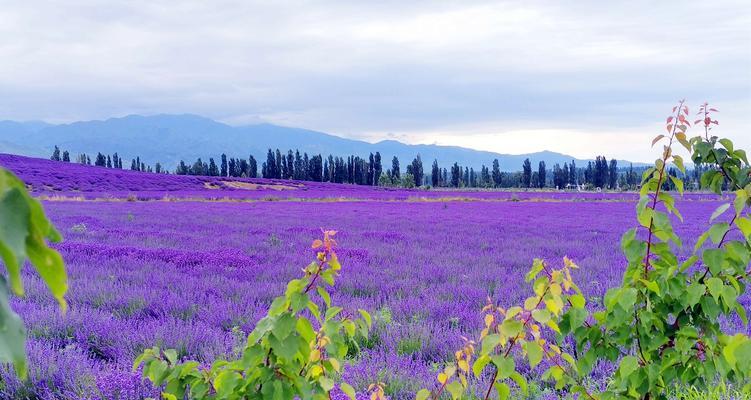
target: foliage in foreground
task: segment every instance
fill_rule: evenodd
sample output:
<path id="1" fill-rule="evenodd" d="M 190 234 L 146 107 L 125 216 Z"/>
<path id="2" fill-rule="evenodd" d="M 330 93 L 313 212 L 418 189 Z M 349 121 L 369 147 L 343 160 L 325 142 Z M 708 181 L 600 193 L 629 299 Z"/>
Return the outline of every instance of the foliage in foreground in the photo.
<path id="1" fill-rule="evenodd" d="M 285 294 L 273 301 L 266 317 L 260 320 L 248 337 L 241 359 L 232 361 L 215 361 L 209 369 L 201 369 L 198 362 L 179 362 L 175 350 L 148 349 L 135 361 L 134 369 L 143 363 L 143 374 L 156 385 L 166 384 L 163 395 L 165 399 L 182 399 L 188 394 L 190 398 L 216 398 L 225 399 L 258 398 L 289 399 L 297 397 L 305 399 L 326 399 L 335 386 L 354 399 L 355 390 L 344 382 L 337 383 L 344 359 L 354 345 L 357 334 L 367 337 L 371 324 L 371 316 L 361 309 L 357 318 L 344 315 L 342 307 L 333 305 L 325 286 L 333 286 L 341 267 L 335 252 L 334 231 L 325 231 L 323 240 L 316 240 L 312 247 L 319 250 L 315 260 L 305 268 L 303 278 L 289 281 Z M 383 389 L 376 385 L 371 390 L 382 398 Z M 317 302 L 312 296 L 317 292 Z"/>
<path id="2" fill-rule="evenodd" d="M 534 293 L 523 305 L 505 308 L 490 303 L 483 309 L 485 326 L 478 342 L 468 340 L 455 354 L 455 359 L 439 373 L 437 387 L 417 392 L 417 400 L 445 398 L 507 398 L 513 393 L 526 393 L 528 382 L 516 366 L 523 359 L 534 373 L 542 367 L 540 379 L 563 391 L 592 399 L 666 399 L 675 387 L 707 387 L 719 379 L 741 384 L 751 379 L 751 341 L 745 334 L 728 335 L 721 331 L 719 319 L 736 315 L 746 322 L 746 312 L 737 299 L 745 293 L 751 258 L 751 219 L 748 212 L 751 195 L 751 170 L 744 150 L 735 149 L 730 141 L 709 135 L 715 110 L 704 104 L 699 111 L 705 135 L 687 138 L 689 108 L 681 100 L 666 121 L 667 134 L 657 135 L 652 144 L 664 142 L 662 156 L 643 175 L 640 201 L 637 206 L 638 227 L 625 233 L 620 244 L 628 262 L 621 286 L 609 290 L 604 299 L 604 309 L 592 313 L 570 274 L 576 265 L 565 257 L 562 268 L 553 268 L 543 260 L 536 260 L 527 276 Z M 359 331 L 365 336 L 371 321 L 367 313 L 362 312 L 362 319 L 336 318 L 343 309 L 331 305 L 329 294 L 315 283 L 319 278 L 331 286 L 340 266 L 332 249 L 331 232 L 313 246 L 322 248 L 315 262 L 306 268 L 304 278 L 290 282 L 285 295 L 275 300 L 266 318 L 262 319 L 251 334 L 241 360 L 216 362 L 208 369 L 201 369 L 196 362 L 179 363 L 173 350 L 148 349 L 133 366 L 143 365 L 143 374 L 158 385 L 165 384 L 165 398 L 291 398 L 328 398 L 335 385 L 351 340 Z M 709 229 L 699 238 L 690 257 L 682 261 L 675 250 L 684 244 L 672 228 L 671 217 L 682 219 L 674 198 L 663 189 L 669 180 L 682 194 L 684 183 L 666 171 L 669 163 L 685 173 L 683 158 L 674 153 L 673 145 L 678 142 L 690 153 L 693 163 L 707 168 L 701 179 L 701 187 L 721 195 L 732 190 L 733 201 L 718 208 L 711 217 Z M 608 362 L 618 366 L 602 391 L 585 381 L 594 368 Z M 315 287 L 325 305 L 325 312 L 307 295 Z M 370 387 L 372 397 L 382 397 L 381 384 Z M 343 382 L 338 387 L 354 399 L 354 390 Z M 301 312 L 307 309 L 316 319 L 318 330 Z M 732 210 L 728 222 L 713 222 Z M 488 385 L 478 393 L 477 385 L 484 382 Z M 750 392 L 751 383 L 742 389 Z"/>
<path id="3" fill-rule="evenodd" d="M 25 378 L 27 373 L 25 347 L 26 332 L 22 320 L 10 307 L 9 298 L 10 289 L 18 296 L 25 294 L 21 275 L 21 269 L 28 258 L 36 271 L 44 281 L 64 312 L 67 307 L 64 297 L 67 290 L 67 277 L 62 258 L 58 252 L 48 247 L 46 241 L 58 242 L 62 237 L 47 218 L 41 204 L 29 195 L 24 184 L 14 175 L 4 168 L 0 168 L 0 256 L 7 270 L 7 278 L 0 274 L 0 362 L 13 362 L 18 377 Z"/>
<path id="4" fill-rule="evenodd" d="M 751 258 L 751 217 L 747 214 L 751 193 L 751 170 L 744 151 L 734 149 L 731 141 L 708 135 L 712 126 L 717 124 L 711 114 L 716 111 L 704 103 L 699 110 L 705 135 L 687 139 L 689 109 L 681 100 L 666 121 L 667 135 L 658 135 L 652 145 L 664 142 L 662 157 L 644 173 L 637 211 L 639 226 L 625 233 L 620 244 L 628 262 L 621 287 L 609 289 L 604 299 L 605 310 L 589 313 L 578 289 L 571 281 L 569 270 L 574 265 L 565 258 L 563 270 L 550 269 L 543 260 L 536 260 L 527 277 L 533 284 L 535 295 L 526 300 L 524 306 L 506 310 L 490 305 L 486 308 L 485 327 L 479 352 L 470 344 L 456 354 L 456 361 L 438 375 L 439 389 L 419 391 L 417 399 L 439 398 L 443 390 L 449 391 L 453 400 L 467 395 L 470 370 L 479 379 L 489 368 L 493 377 L 483 398 L 488 399 L 494 386 L 502 400 L 512 391 L 507 382 L 513 380 L 520 391 L 526 392 L 526 383 L 516 371 L 513 352 L 523 353 L 532 370 L 545 359 L 547 369 L 540 375 L 543 381 L 552 381 L 556 389 L 564 389 L 590 399 L 666 398 L 673 387 L 709 387 L 717 378 L 742 383 L 751 379 L 751 341 L 745 334 L 727 335 L 720 328 L 719 318 L 737 315 L 747 324 L 746 311 L 737 299 L 745 293 Z M 669 178 L 682 194 L 683 181 L 665 172 L 669 162 L 684 172 L 683 159 L 672 152 L 675 141 L 686 148 L 695 164 L 709 167 L 700 180 L 703 187 L 721 195 L 725 186 L 734 192 L 734 200 L 718 208 L 711 217 L 709 229 L 699 238 L 689 259 L 680 260 L 674 249 L 683 245 L 673 229 L 669 215 L 682 219 L 673 197 L 662 189 Z M 617 363 L 618 368 L 608 381 L 606 390 L 599 392 L 585 385 L 584 378 L 602 361 Z M 555 345 L 540 337 L 540 326 L 547 326 L 555 340 Z M 713 222 L 732 208 L 730 222 Z M 562 350 L 567 348 L 579 357 L 575 357 Z M 751 383 L 743 391 L 751 391 Z"/>

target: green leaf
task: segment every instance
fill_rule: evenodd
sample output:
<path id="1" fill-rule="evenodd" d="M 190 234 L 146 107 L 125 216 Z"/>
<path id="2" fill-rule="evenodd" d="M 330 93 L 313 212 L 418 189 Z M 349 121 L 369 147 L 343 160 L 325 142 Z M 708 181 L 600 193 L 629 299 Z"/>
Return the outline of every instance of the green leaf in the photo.
<path id="1" fill-rule="evenodd" d="M 724 264 L 725 256 L 725 252 L 721 249 L 707 249 L 703 251 L 702 257 L 703 263 L 708 267 L 713 274 L 717 274 L 721 272 L 723 268 Z"/>
<path id="2" fill-rule="evenodd" d="M 543 267 L 542 260 L 538 259 L 535 259 L 532 266 L 528 272 L 525 277 L 525 282 L 529 282 L 535 279 L 535 278 L 543 269 Z"/>
<path id="3" fill-rule="evenodd" d="M 417 392 L 416 396 L 416 400 L 426 400 L 431 396 L 431 392 L 429 390 L 425 389 L 421 389 L 421 390 Z M 352 400 L 356 399 L 354 397 L 350 397 L 351 400 Z"/>
<path id="4" fill-rule="evenodd" d="M 586 320 L 588 313 L 586 309 L 580 308 L 570 308 L 568 311 L 570 327 L 572 331 L 576 329 L 582 325 Z"/>
<path id="5" fill-rule="evenodd" d="M 729 227 L 728 223 L 719 223 L 711 226 L 709 230 L 709 235 L 713 243 L 718 244 L 723 238 L 728 231 Z"/>
<path id="6" fill-rule="evenodd" d="M 723 138 L 724 139 L 719 139 L 719 143 L 722 144 L 729 153 L 733 153 L 734 152 L 732 140 L 731 142 L 729 139 Z"/>
<path id="7" fill-rule="evenodd" d="M 511 319 L 503 322 L 500 326 L 500 330 L 502 334 L 508 337 L 514 337 L 518 335 L 522 330 L 523 326 L 521 322 L 515 319 Z"/>
<path id="8" fill-rule="evenodd" d="M 230 396 L 242 379 L 242 377 L 239 373 L 229 370 L 225 370 L 220 372 L 214 380 L 213 385 L 216 390 L 219 397 L 226 398 Z"/>
<path id="9" fill-rule="evenodd" d="M 619 374 L 622 379 L 626 379 L 634 372 L 639 368 L 639 363 L 636 357 L 628 355 L 630 356 L 624 356 L 620 363 L 619 370 Z"/>
<path id="10" fill-rule="evenodd" d="M 743 160 L 746 165 L 749 165 L 749 160 L 748 162 L 747 156 L 745 150 L 739 149 L 733 152 L 735 156 L 736 157 L 742 160 Z"/>
<path id="11" fill-rule="evenodd" d="M 318 294 L 320 295 L 327 307 L 331 307 L 331 299 L 330 295 L 323 286 L 318 286 L 317 289 Z"/>
<path id="12" fill-rule="evenodd" d="M 27 372 L 25 352 L 26 332 L 22 320 L 10 307 L 8 296 L 8 288 L 7 283 L 4 277 L 0 275 L 0 325 L 3 329 L 0 330 L 0 362 L 12 362 L 19 377 L 25 380 Z"/>
<path id="13" fill-rule="evenodd" d="M 550 320 L 550 312 L 546 310 L 542 309 L 536 309 L 532 311 L 532 316 L 534 320 L 542 324 L 543 324 Z"/>
<path id="14" fill-rule="evenodd" d="M 723 291 L 724 284 L 722 280 L 718 278 L 714 277 L 709 277 L 711 278 L 706 279 L 706 285 L 710 294 L 717 300 L 718 300 Z"/>
<path id="15" fill-rule="evenodd" d="M 736 215 L 740 215 L 747 203 L 749 199 L 749 195 L 747 191 L 743 189 L 738 189 L 740 190 L 735 191 L 734 208 Z"/>
<path id="16" fill-rule="evenodd" d="M 685 174 L 685 169 L 684 162 L 682 157 L 678 155 L 674 155 L 673 157 L 673 161 L 678 169 L 684 174 Z"/>
<path id="17" fill-rule="evenodd" d="M 459 382 L 455 380 L 447 385 L 446 384 L 446 389 L 451 395 L 453 400 L 457 400 L 461 398 L 461 396 L 464 391 L 464 390 L 460 382 Z"/>
<path id="18" fill-rule="evenodd" d="M 67 277 L 62 257 L 57 251 L 50 248 L 40 241 L 31 241 L 27 243 L 27 250 L 30 262 L 36 267 L 37 272 L 44 281 L 50 291 L 57 300 L 62 311 L 67 310 L 67 304 L 64 297 L 68 290 Z"/>
<path id="19" fill-rule="evenodd" d="M 172 349 L 169 349 L 164 351 L 165 358 L 166 358 L 169 363 L 173 365 L 177 363 L 177 354 L 176 350 Z"/>
<path id="20" fill-rule="evenodd" d="M 681 179 L 677 177 L 672 175 L 668 175 L 670 179 L 676 187 L 677 191 L 682 195 L 684 192 L 684 183 Z"/>
<path id="21" fill-rule="evenodd" d="M 372 318 L 370 314 L 366 311 L 362 309 L 358 309 L 358 311 L 367 324 L 368 328 L 372 326 Z"/>
<path id="22" fill-rule="evenodd" d="M 497 393 L 498 391 L 499 400 L 506 400 L 508 399 L 510 394 L 510 390 L 509 386 L 505 383 L 499 381 L 496 385 Z"/>
<path id="23" fill-rule="evenodd" d="M 512 357 L 498 355 L 491 358 L 498 371 L 497 378 L 500 379 L 504 379 L 510 377 L 512 377 L 515 372 L 515 363 Z"/>
<path id="24" fill-rule="evenodd" d="M 323 376 L 321 376 L 318 380 L 319 383 L 321 387 L 325 392 L 329 392 L 333 389 L 335 385 L 334 381 L 330 378 Z"/>
<path id="25" fill-rule="evenodd" d="M 629 311 L 633 307 L 636 302 L 638 291 L 634 288 L 628 288 L 620 291 L 618 299 L 618 303 L 624 310 Z"/>
<path id="26" fill-rule="evenodd" d="M 746 311 L 743 305 L 739 303 L 737 303 L 735 309 L 736 312 L 741 320 L 743 321 L 744 325 L 748 326 L 748 319 Z"/>
<path id="27" fill-rule="evenodd" d="M 275 322 L 273 327 L 272 332 L 279 340 L 283 340 L 289 336 L 292 333 L 296 326 L 297 320 L 290 314 L 282 314 Z"/>
<path id="28" fill-rule="evenodd" d="M 529 358 L 530 367 L 533 368 L 538 365 L 541 361 L 543 356 L 542 348 L 538 343 L 534 342 L 526 342 L 523 346 L 527 354 L 528 360 Z"/>
<path id="29" fill-rule="evenodd" d="M 718 173 L 712 178 L 712 180 L 709 186 L 712 191 L 719 195 L 723 194 L 722 193 L 722 185 L 724 181 L 724 177 L 722 174 Z"/>
<path id="30" fill-rule="evenodd" d="M 528 392 L 528 384 L 526 380 L 522 375 L 517 372 L 513 372 L 510 377 L 520 388 L 523 394 L 526 395 Z"/>
<path id="31" fill-rule="evenodd" d="M 700 235 L 694 247 L 694 252 L 697 252 L 706 241 L 709 237 L 709 232 L 707 231 Z"/>
<path id="32" fill-rule="evenodd" d="M 27 203 L 20 189 L 14 188 L 7 191 L 0 201 L 0 245 L 0 253 L 8 271 L 11 287 L 16 294 L 22 295 L 24 291 L 20 275 L 20 269 L 23 262 L 26 257 L 26 239 L 29 234 L 29 227 L 30 211 Z"/>
<path id="33" fill-rule="evenodd" d="M 732 336 L 725 347 L 723 348 L 722 352 L 726 360 L 731 367 L 735 367 L 737 360 L 736 356 L 735 351 L 739 346 L 748 340 L 748 338 L 741 334 L 737 334 Z"/>
<path id="34" fill-rule="evenodd" d="M 337 306 L 332 306 L 326 310 L 324 319 L 327 321 L 331 320 L 344 310 L 342 309 L 344 308 Z"/>
<path id="35" fill-rule="evenodd" d="M 316 338 L 316 334 L 311 322 L 307 318 L 303 316 L 299 316 L 296 323 L 296 329 L 302 338 L 308 342 L 312 341 Z"/>
<path id="36" fill-rule="evenodd" d="M 572 307 L 577 308 L 584 308 L 586 304 L 586 301 L 583 295 L 577 293 L 577 294 L 572 295 L 568 298 L 571 303 Z"/>
<path id="37" fill-rule="evenodd" d="M 736 226 L 740 229 L 746 240 L 750 240 L 748 239 L 751 238 L 751 219 L 745 217 L 743 218 L 737 218 L 735 222 Z"/>
<path id="38" fill-rule="evenodd" d="M 486 336 L 482 339 L 481 346 L 481 354 L 486 355 L 492 353 L 496 346 L 500 345 L 500 334 L 491 334 Z"/>
<path id="39" fill-rule="evenodd" d="M 640 281 L 644 284 L 646 288 L 655 293 L 659 296 L 660 295 L 660 291 L 659 287 L 657 283 L 653 281 L 649 281 L 644 279 L 640 279 Z"/>
<path id="40" fill-rule="evenodd" d="M 736 347 L 734 354 L 736 359 L 737 369 L 740 371 L 745 371 L 745 375 L 748 377 L 751 373 L 751 341 L 747 336 L 745 341 Z"/>
<path id="41" fill-rule="evenodd" d="M 482 372 L 487 365 L 491 360 L 490 356 L 486 355 L 488 354 L 483 354 L 475 361 L 472 367 L 473 372 L 475 376 L 479 378 L 482 373 Z"/>
<path id="42" fill-rule="evenodd" d="M 692 284 L 686 288 L 686 293 L 687 297 L 686 299 L 688 307 L 692 307 L 700 302 L 701 298 L 706 292 L 706 287 L 698 282 Z"/>
<path id="43" fill-rule="evenodd" d="M 710 223 L 712 222 L 724 213 L 730 208 L 730 203 L 725 203 L 718 207 L 713 213 L 710 218 Z"/>

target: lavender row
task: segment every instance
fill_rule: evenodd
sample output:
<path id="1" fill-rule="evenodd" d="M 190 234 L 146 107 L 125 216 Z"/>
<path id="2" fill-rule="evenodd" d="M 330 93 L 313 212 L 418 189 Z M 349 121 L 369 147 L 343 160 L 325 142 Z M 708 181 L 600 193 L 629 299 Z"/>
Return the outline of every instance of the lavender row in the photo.
<path id="1" fill-rule="evenodd" d="M 637 195 L 633 193 L 597 192 L 568 193 L 555 191 L 543 192 L 536 191 L 522 192 L 491 190 L 441 189 L 428 190 L 391 188 L 303 181 L 197 176 L 169 175 L 105 168 L 4 154 L 0 154 L 0 165 L 10 169 L 29 185 L 32 192 L 39 196 L 107 200 L 212 200 L 216 201 L 310 199 L 346 200 L 351 199 L 397 201 L 446 200 L 450 199 L 504 201 L 527 200 L 560 201 L 637 201 Z M 688 194 L 685 199 L 696 200 L 706 200 L 714 197 L 706 194 Z"/>
<path id="2" fill-rule="evenodd" d="M 28 297 L 14 302 L 30 331 L 31 379 L 22 385 L 6 371 L 2 376 L 8 396 L 31 393 L 42 398 L 107 398 L 134 399 L 155 394 L 130 368 L 133 358 L 144 348 L 155 344 L 178 349 L 180 356 L 206 361 L 231 355 L 264 312 L 272 298 L 282 292 L 287 281 L 297 276 L 311 258 L 310 241 L 320 235 L 320 227 L 339 230 L 340 254 L 345 271 L 332 294 L 338 304 L 371 310 L 377 320 L 372 339 L 362 345 L 362 352 L 353 355 L 345 377 L 360 388 L 375 380 L 384 381 L 393 398 L 407 398 L 417 387 L 431 384 L 435 365 L 451 357 L 453 350 L 462 344 L 461 336 L 475 336 L 481 327 L 480 310 L 488 295 L 504 304 L 517 304 L 530 293 L 522 279 L 534 257 L 544 257 L 556 264 L 566 254 L 582 266 L 575 277 L 595 305 L 607 289 L 619 283 L 624 261 L 617 248 L 621 232 L 633 224 L 634 204 L 627 202 L 314 202 L 209 203 L 205 202 L 46 202 L 45 208 L 67 238 L 59 247 L 68 264 L 71 279 L 70 312 L 61 317 L 40 282 L 29 275 Z M 677 226 L 682 237 L 695 237 L 717 204 L 710 202 L 681 202 L 686 222 Z M 726 322 L 727 330 L 746 330 L 739 320 Z"/>

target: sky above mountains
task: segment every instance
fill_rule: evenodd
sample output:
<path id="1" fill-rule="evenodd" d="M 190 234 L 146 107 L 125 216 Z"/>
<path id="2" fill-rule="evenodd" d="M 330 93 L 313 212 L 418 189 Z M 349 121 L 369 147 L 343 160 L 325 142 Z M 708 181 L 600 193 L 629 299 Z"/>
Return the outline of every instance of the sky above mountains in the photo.
<path id="1" fill-rule="evenodd" d="M 454 145 L 505 153 L 524 153 L 548 149 L 584 158 L 596 154 L 635 160 L 650 160 L 649 144 L 675 101 L 684 97 L 695 107 L 706 99 L 721 109 L 719 133 L 737 140 L 741 146 L 751 147 L 751 138 L 741 124 L 751 111 L 751 6 L 745 1 L 619 2 L 398 2 L 366 2 L 130 1 L 33 2 L 12 0 L 4 3 L 0 15 L 0 119 L 66 122 L 132 114 L 195 113 L 235 125 L 265 122 L 318 130 L 369 142 L 394 138 L 403 142 Z"/>

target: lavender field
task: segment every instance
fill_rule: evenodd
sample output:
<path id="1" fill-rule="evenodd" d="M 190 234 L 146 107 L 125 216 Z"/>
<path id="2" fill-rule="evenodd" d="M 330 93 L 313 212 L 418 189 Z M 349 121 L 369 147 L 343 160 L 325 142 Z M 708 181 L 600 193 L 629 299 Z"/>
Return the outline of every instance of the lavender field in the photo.
<path id="1" fill-rule="evenodd" d="M 520 303 L 530 292 L 523 278 L 534 257 L 543 257 L 555 265 L 567 255 L 581 266 L 574 277 L 595 307 L 609 287 L 619 284 L 625 260 L 619 250 L 620 234 L 633 225 L 636 194 L 422 191 L 376 189 L 343 185 L 241 180 L 233 185 L 210 178 L 163 176 L 2 156 L 0 162 L 26 180 L 66 239 L 57 246 L 67 264 L 70 279 L 69 312 L 63 317 L 37 276 L 26 274 L 28 296 L 13 303 L 29 329 L 30 380 L 20 383 L 10 370 L 2 370 L 0 397 L 55 399 L 59 398 L 136 399 L 159 394 L 131 368 L 135 356 L 154 344 L 178 349 L 179 356 L 206 361 L 233 355 L 273 300 L 314 256 L 309 243 L 320 236 L 321 228 L 336 230 L 343 275 L 332 292 L 333 300 L 352 313 L 359 307 L 370 311 L 376 319 L 370 339 L 350 359 L 344 378 L 360 390 L 376 380 L 386 383 L 386 393 L 393 398 L 410 398 L 418 388 L 434 384 L 436 365 L 449 358 L 463 342 L 461 336 L 475 337 L 482 326 L 480 311 L 488 296 L 502 304 Z M 686 222 L 675 224 L 683 238 L 697 237 L 719 203 L 711 195 L 688 195 L 678 203 Z M 751 332 L 740 321 L 726 321 L 726 330 Z"/>

